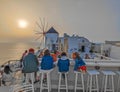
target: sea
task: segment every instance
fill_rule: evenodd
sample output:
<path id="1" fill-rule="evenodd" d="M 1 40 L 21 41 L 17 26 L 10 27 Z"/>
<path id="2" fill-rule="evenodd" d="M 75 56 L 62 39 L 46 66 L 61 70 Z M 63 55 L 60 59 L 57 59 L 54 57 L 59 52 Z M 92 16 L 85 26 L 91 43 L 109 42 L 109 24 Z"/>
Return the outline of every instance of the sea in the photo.
<path id="1" fill-rule="evenodd" d="M 6 43 L 8 42 L 1 42 L 0 45 L 0 65 L 1 65 L 10 60 L 19 60 L 24 52 L 25 50 L 29 50 L 29 48 L 34 48 L 36 52 L 38 50 L 39 44 L 40 43 L 32 42 L 27 43 L 23 42 L 24 43 L 21 42 L 17 43 L 19 42 L 12 43 L 8 43 L 10 42 Z"/>

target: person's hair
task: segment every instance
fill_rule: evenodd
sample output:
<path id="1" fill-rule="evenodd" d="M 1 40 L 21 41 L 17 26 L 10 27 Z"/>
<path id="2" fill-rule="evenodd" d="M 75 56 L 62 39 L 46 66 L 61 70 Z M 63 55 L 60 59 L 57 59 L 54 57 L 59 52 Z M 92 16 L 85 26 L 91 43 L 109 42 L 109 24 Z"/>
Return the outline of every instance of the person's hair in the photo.
<path id="1" fill-rule="evenodd" d="M 78 52 L 75 52 L 74 54 L 76 57 L 76 59 L 81 59 L 81 58 Z"/>
<path id="2" fill-rule="evenodd" d="M 50 52 L 47 48 L 44 52 L 44 56 L 49 55 L 50 55 Z"/>
<path id="3" fill-rule="evenodd" d="M 9 66 L 8 65 L 4 67 L 4 71 L 6 74 L 10 74 L 10 72 L 12 72 Z"/>
<path id="4" fill-rule="evenodd" d="M 63 53 L 62 51 L 61 56 L 67 56 L 67 55 L 64 51 Z"/>
<path id="5" fill-rule="evenodd" d="M 58 51 L 54 50 L 54 54 L 58 53 L 56 52 Z"/>
<path id="6" fill-rule="evenodd" d="M 34 53 L 34 49 L 32 48 L 30 48 L 29 51 L 29 53 Z"/>
<path id="7" fill-rule="evenodd" d="M 25 54 L 26 53 L 29 51 L 25 50 Z"/>

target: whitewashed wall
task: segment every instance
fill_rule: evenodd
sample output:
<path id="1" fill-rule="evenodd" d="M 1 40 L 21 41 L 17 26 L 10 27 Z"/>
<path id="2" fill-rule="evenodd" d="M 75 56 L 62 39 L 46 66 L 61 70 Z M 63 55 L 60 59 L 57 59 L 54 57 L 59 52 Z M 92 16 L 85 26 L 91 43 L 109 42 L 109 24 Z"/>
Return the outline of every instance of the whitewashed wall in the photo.
<path id="1" fill-rule="evenodd" d="M 47 33 L 46 36 L 47 40 L 46 38 L 46 43 L 50 43 L 48 42 L 52 40 L 54 44 L 55 44 L 58 38 L 58 34 L 54 33 Z"/>
<path id="2" fill-rule="evenodd" d="M 101 54 L 104 55 L 105 55 L 105 51 L 106 51 L 110 52 L 108 54 L 110 55 L 112 45 L 110 44 L 103 44 L 105 43 L 101 44 Z"/>
<path id="3" fill-rule="evenodd" d="M 116 59 L 120 59 L 120 47 L 114 46 L 112 46 L 111 49 L 110 57 Z"/>
<path id="4" fill-rule="evenodd" d="M 45 43 L 47 48 L 51 50 L 52 48 L 52 44 L 56 44 L 56 42 L 58 38 L 59 35 L 56 33 L 47 33 L 46 36 Z"/>
<path id="5" fill-rule="evenodd" d="M 72 53 L 73 52 L 78 51 L 78 40 L 75 38 L 68 38 L 68 53 Z"/>
<path id="6" fill-rule="evenodd" d="M 98 53 L 102 52 L 101 51 L 101 45 L 100 44 L 96 44 L 94 47 L 94 51 Z"/>

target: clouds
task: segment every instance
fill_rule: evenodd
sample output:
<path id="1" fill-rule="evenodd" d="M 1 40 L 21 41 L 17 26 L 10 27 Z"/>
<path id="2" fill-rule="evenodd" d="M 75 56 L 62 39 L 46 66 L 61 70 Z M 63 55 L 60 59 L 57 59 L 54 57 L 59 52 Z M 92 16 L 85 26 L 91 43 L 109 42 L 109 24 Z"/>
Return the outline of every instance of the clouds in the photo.
<path id="1" fill-rule="evenodd" d="M 86 37 L 92 41 L 99 42 L 103 42 L 106 40 L 120 40 L 120 29 L 119 25 L 120 21 L 119 17 L 120 11 L 118 11 L 120 8 L 120 4 L 119 0 L 94 0 L 33 0 L 35 1 L 31 0 L 13 0 L 9 1 L 5 0 L 7 1 L 2 1 L 0 4 L 0 9 L 2 14 L 0 16 L 0 21 L 2 17 L 3 19 L 0 23 L 4 24 L 4 26 L 0 27 L 0 30 L 6 30 L 11 30 L 14 32 L 16 32 L 16 30 L 21 30 L 16 27 L 15 19 L 16 20 L 22 17 L 23 18 L 27 19 L 29 22 L 29 28 L 25 29 L 26 30 L 30 30 L 25 33 L 27 37 L 31 39 L 33 38 L 33 34 L 35 34 L 31 31 L 38 28 L 35 27 L 35 21 L 37 20 L 38 22 L 40 16 L 41 17 L 45 17 L 49 24 L 49 26 L 54 26 L 57 31 L 62 35 L 65 32 L 72 35 L 73 33 L 82 36 Z M 24 38 L 16 34 L 13 36 L 17 35 L 18 38 L 20 39 Z M 8 26 L 5 25 L 9 24 L 8 25 Z M 13 34 L 15 34 L 14 33 L 10 33 Z M 19 33 L 22 34 L 24 33 Z"/>

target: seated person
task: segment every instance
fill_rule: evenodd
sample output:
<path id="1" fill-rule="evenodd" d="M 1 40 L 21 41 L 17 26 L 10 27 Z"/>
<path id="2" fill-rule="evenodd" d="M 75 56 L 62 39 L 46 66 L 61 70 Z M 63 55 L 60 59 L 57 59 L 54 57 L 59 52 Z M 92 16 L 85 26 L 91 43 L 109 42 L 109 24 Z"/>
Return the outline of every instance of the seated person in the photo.
<path id="1" fill-rule="evenodd" d="M 88 55 L 86 52 L 84 59 L 90 59 L 89 53 Z"/>
<path id="2" fill-rule="evenodd" d="M 39 63 L 37 58 L 35 54 L 34 56 L 34 50 L 35 49 L 31 48 L 30 47 L 29 52 L 27 56 L 26 55 L 23 61 L 23 67 L 22 71 L 24 74 L 29 73 L 35 73 L 35 82 L 37 81 L 36 77 L 37 79 L 37 74 Z"/>
<path id="3" fill-rule="evenodd" d="M 64 73 L 69 71 L 70 62 L 68 58 L 67 59 L 67 54 L 64 52 L 61 53 L 61 58 L 59 59 L 57 64 L 59 72 L 63 72 L 62 73 L 63 78 L 65 78 L 65 77 Z"/>
<path id="4" fill-rule="evenodd" d="M 45 50 L 44 55 L 42 58 L 41 65 L 41 69 L 44 70 L 49 70 L 53 68 L 54 66 L 53 61 L 54 63 L 52 56 L 50 56 L 50 52 L 47 48 L 47 50 Z"/>
<path id="5" fill-rule="evenodd" d="M 9 66 L 7 66 L 9 65 L 5 66 L 2 74 L 2 84 L 5 85 L 6 85 L 6 82 L 11 82 L 9 83 L 14 84 L 15 80 L 15 79 L 11 70 Z"/>
<path id="6" fill-rule="evenodd" d="M 61 58 L 59 59 L 57 64 L 59 72 L 68 72 L 69 70 L 70 62 L 68 58 L 67 57 L 66 53 L 64 52 L 61 53 Z"/>
<path id="7" fill-rule="evenodd" d="M 51 55 L 53 58 L 54 62 L 58 61 L 57 60 L 58 54 L 57 56 L 57 51 L 55 49 L 54 53 L 51 54 Z"/>
<path id="8" fill-rule="evenodd" d="M 75 52 L 74 55 L 75 53 L 75 61 L 74 70 L 76 71 L 80 71 L 84 73 L 86 72 L 86 64 L 85 63 L 80 56 L 79 53 Z"/>
<path id="9" fill-rule="evenodd" d="M 42 50 L 38 56 L 38 58 L 42 58 L 43 57 L 43 53 Z"/>
<path id="10" fill-rule="evenodd" d="M 54 66 L 54 61 L 52 57 L 51 55 L 50 57 L 50 51 L 48 49 L 44 51 L 44 56 L 42 57 L 41 66 L 41 70 L 49 70 L 53 68 Z M 44 83 L 48 80 L 47 79 L 46 77 L 48 76 L 44 75 L 43 83 Z"/>

